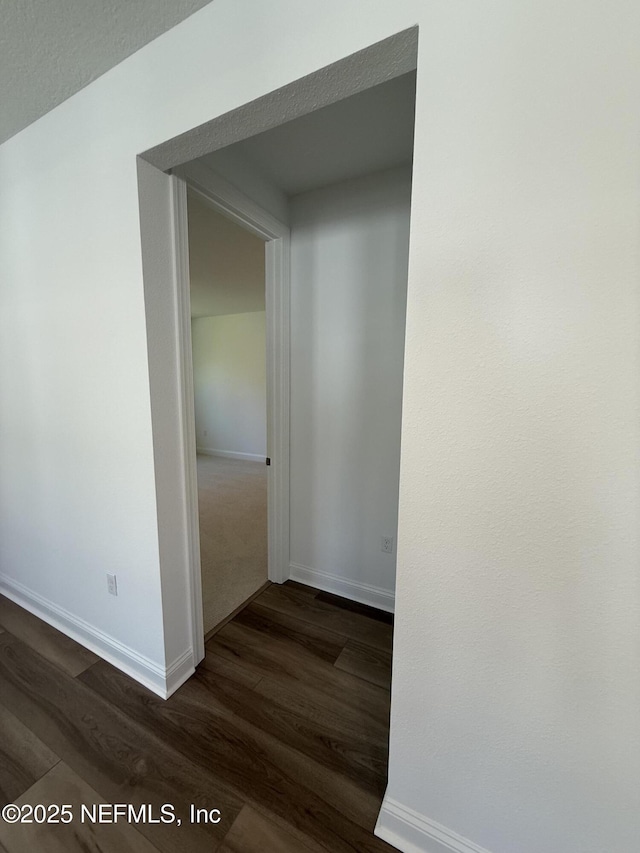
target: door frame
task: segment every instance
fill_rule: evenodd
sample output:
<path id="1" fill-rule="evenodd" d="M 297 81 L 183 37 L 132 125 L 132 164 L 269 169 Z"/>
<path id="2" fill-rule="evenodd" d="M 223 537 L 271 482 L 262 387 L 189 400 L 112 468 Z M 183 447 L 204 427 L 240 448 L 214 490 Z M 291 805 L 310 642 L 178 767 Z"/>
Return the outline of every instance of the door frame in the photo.
<path id="1" fill-rule="evenodd" d="M 268 580 L 282 584 L 289 576 L 289 434 L 290 412 L 290 229 L 217 174 L 200 163 L 194 162 L 175 169 L 171 177 L 171 191 L 176 293 L 176 311 L 178 319 L 178 349 L 181 383 L 181 446 L 186 480 L 189 596 L 194 654 L 197 662 L 204 657 L 204 637 L 198 505 L 193 367 L 191 331 L 187 204 L 187 188 L 209 206 L 265 241 L 266 365 L 267 405 L 267 455 L 272 463 L 268 468 Z"/>

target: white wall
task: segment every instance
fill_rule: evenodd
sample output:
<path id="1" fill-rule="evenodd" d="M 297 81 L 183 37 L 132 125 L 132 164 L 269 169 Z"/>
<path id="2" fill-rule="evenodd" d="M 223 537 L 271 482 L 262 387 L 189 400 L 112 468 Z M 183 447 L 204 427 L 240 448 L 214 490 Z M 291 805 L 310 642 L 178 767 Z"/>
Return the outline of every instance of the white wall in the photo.
<path id="1" fill-rule="evenodd" d="M 266 457 L 266 356 L 265 311 L 198 318 L 192 321 L 193 362 L 195 395 L 196 440 L 199 451 L 262 458 Z"/>
<path id="2" fill-rule="evenodd" d="M 393 609 L 396 555 L 381 552 L 381 536 L 396 537 L 400 448 L 403 364 L 411 183 L 410 168 L 382 172 L 298 196 L 291 200 L 292 313 L 291 318 L 291 555 L 292 577 L 377 606 Z"/>
<path id="3" fill-rule="evenodd" d="M 162 599 L 147 340 L 156 330 L 145 314 L 135 155 L 404 28 L 420 24 L 403 416 L 390 778 L 381 831 L 418 835 L 422 850 L 436 850 L 437 823 L 496 853 L 630 853 L 640 836 L 639 452 L 640 113 L 639 5 L 631 0 L 461 4 L 458 0 L 326 0 L 321 8 L 292 1 L 216 0 L 0 147 L 0 568 L 2 588 L 29 602 L 50 602 L 73 620 L 159 667 L 184 650 L 165 647 L 166 623 L 185 614 Z M 105 572 L 117 570 L 119 598 L 106 596 Z"/>
<path id="4" fill-rule="evenodd" d="M 193 193 L 188 192 L 188 205 L 189 274 L 191 317 L 215 316 L 225 314 L 248 313 L 265 310 L 265 242 L 213 209 Z"/>

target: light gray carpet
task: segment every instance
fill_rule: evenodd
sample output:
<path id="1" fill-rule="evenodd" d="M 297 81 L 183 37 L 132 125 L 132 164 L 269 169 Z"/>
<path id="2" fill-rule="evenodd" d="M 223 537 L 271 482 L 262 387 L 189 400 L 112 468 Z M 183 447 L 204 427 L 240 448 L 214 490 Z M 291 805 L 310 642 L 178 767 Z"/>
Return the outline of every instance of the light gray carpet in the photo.
<path id="1" fill-rule="evenodd" d="M 234 611 L 267 581 L 267 472 L 265 463 L 198 455 L 197 459 L 204 624 L 205 634 Z"/>

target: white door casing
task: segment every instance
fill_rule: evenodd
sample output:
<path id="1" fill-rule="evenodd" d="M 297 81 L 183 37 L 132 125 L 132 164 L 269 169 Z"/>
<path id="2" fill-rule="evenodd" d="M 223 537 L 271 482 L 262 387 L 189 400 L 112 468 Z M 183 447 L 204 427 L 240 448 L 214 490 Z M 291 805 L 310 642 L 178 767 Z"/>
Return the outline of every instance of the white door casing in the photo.
<path id="1" fill-rule="evenodd" d="M 267 454 L 271 462 L 268 472 L 268 579 L 276 583 L 283 583 L 289 576 L 289 416 L 290 394 L 289 371 L 290 335 L 290 233 L 287 227 L 221 177 L 200 163 L 192 163 L 176 170 L 172 176 L 172 193 L 177 299 L 182 409 L 182 448 L 187 488 L 190 602 L 192 610 L 193 647 L 198 661 L 204 656 L 195 435 L 195 427 L 189 284 L 187 202 L 187 186 L 206 204 L 265 241 L 265 281 L 267 344 L 266 360 L 267 374 Z"/>

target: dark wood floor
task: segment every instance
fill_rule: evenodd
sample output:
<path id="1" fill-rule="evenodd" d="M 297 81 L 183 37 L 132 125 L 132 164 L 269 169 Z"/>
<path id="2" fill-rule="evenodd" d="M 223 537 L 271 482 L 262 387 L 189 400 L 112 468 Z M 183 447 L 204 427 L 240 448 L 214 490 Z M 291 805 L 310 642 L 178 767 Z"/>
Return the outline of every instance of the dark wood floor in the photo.
<path id="1" fill-rule="evenodd" d="M 290 582 L 268 588 L 206 643 L 206 656 L 194 676 L 166 702 L 12 603 L 0 596 L 0 801 L 22 804 L 72 804 L 75 819 L 67 825 L 9 824 L 0 820 L 0 853 L 290 853 L 389 853 L 394 849 L 372 835 L 386 782 L 392 626 L 385 615 Z M 157 820 L 162 804 L 172 804 L 182 823 L 81 823 L 79 806 L 96 803 L 148 804 Z M 220 823 L 190 822 L 190 804 L 199 809 L 220 809 Z"/>

